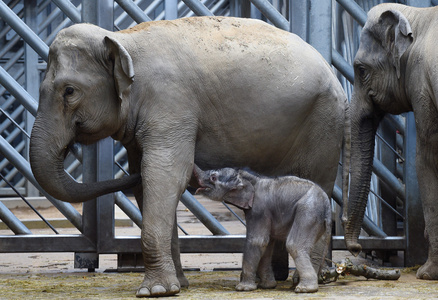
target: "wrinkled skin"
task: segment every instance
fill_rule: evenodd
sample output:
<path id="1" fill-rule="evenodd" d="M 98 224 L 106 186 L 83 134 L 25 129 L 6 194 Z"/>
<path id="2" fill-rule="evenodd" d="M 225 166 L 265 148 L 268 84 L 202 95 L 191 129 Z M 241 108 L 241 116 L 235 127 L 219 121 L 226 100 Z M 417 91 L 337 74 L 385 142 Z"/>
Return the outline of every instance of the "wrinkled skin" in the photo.
<path id="1" fill-rule="evenodd" d="M 286 247 L 289 253 L 293 257 L 299 276 L 299 282 L 295 289 L 297 293 L 318 292 L 318 274 L 323 264 L 330 240 L 331 226 L 331 208 L 330 201 L 325 192 L 318 186 L 310 181 L 291 176 L 287 176 L 272 178 L 264 177 L 241 170 L 226 168 L 215 170 L 203 171 L 195 165 L 194 172 L 200 186 L 197 192 L 213 200 L 226 202 L 244 210 L 247 226 L 247 236 L 243 254 L 242 273 L 240 282 L 235 289 L 239 291 L 249 291 L 257 289 L 256 274 L 260 277 L 259 287 L 264 288 L 275 288 L 276 283 L 271 265 L 271 260 L 274 240 L 281 240 L 286 242 Z M 311 251 L 320 238 L 325 242 L 324 254 L 316 264 L 312 266 Z"/>
<path id="2" fill-rule="evenodd" d="M 247 166 L 264 175 L 278 175 L 293 174 L 317 182 L 330 196 L 334 185 L 344 132 L 343 127 L 348 107 L 345 95 L 330 67 L 315 50 L 296 36 L 259 21 L 247 19 L 198 17 L 184 19 L 143 23 L 131 29 L 113 33 L 88 24 L 77 24 L 60 32 L 50 48 L 47 72 L 40 89 L 40 104 L 31 139 L 30 160 L 35 177 L 45 190 L 61 200 L 73 202 L 84 201 L 104 192 L 108 185 L 119 188 L 139 179 L 129 177 L 123 182 L 115 181 L 106 185 L 73 183 L 71 179 L 64 175 L 63 160 L 67 146 L 75 142 L 90 144 L 108 136 L 120 141 L 127 150 L 131 174 L 141 174 L 141 183 L 134 186 L 134 192 L 143 216 L 141 239 L 145 268 L 145 276 L 136 296 L 164 296 L 178 293 L 181 285 L 187 285 L 179 263 L 175 216 L 177 203 L 191 176 L 194 162 L 203 168 L 220 168 L 228 165 Z"/>
<path id="3" fill-rule="evenodd" d="M 362 250 L 357 241 L 364 214 L 369 190 L 374 144 L 374 137 L 379 123 L 386 113 L 397 114 L 410 111 L 414 112 L 417 134 L 416 165 L 425 221 L 425 235 L 429 244 L 428 261 L 417 271 L 417 277 L 424 279 L 438 279 L 438 202 L 436 198 L 438 191 L 438 115 L 437 107 L 438 95 L 438 56 L 436 55 L 438 46 L 438 8 L 419 9 L 395 4 L 385 4 L 374 7 L 368 14 L 368 19 L 362 31 L 360 46 L 354 61 L 355 76 L 353 97 L 351 103 L 352 138 L 351 143 L 351 182 L 347 221 L 345 225 L 345 238 L 348 249 L 356 255 Z"/>

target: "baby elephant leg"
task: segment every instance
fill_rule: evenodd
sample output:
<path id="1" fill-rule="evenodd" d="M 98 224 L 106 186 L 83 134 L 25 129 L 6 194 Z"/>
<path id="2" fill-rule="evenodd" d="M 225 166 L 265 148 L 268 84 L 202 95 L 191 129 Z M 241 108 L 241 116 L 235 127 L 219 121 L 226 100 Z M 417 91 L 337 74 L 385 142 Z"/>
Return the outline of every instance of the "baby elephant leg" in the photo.
<path id="1" fill-rule="evenodd" d="M 309 214 L 301 213 L 295 217 L 294 223 L 288 236 L 286 244 L 288 251 L 294 260 L 299 277 L 299 283 L 295 288 L 295 292 L 300 293 L 309 293 L 318 291 L 318 282 L 317 273 L 313 267 L 310 255 L 313 247 L 324 231 L 324 223 L 320 224 L 315 222 L 315 218 L 309 218 Z"/>
<path id="2" fill-rule="evenodd" d="M 271 240 L 268 245 L 260 261 L 259 266 L 257 271 L 257 275 L 260 277 L 259 287 L 265 289 L 272 289 L 276 287 L 277 283 L 275 279 L 274 272 L 272 266 L 272 258 L 274 247 L 274 241 Z"/>
<path id="3" fill-rule="evenodd" d="M 257 289 L 256 280 L 256 272 L 258 268 L 260 260 L 264 253 L 268 244 L 269 239 L 261 238 L 251 238 L 251 235 L 248 234 L 243 255 L 242 270 L 241 279 L 240 283 L 236 286 L 236 290 L 241 291 L 251 291 Z"/>

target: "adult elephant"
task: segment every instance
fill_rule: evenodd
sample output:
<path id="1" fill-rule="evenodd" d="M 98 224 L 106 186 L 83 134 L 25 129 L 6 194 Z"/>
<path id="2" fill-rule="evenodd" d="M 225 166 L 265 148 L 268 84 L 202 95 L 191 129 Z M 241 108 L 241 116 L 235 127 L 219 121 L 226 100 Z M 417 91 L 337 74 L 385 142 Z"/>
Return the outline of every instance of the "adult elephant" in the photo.
<path id="1" fill-rule="evenodd" d="M 330 67 L 315 50 L 296 36 L 257 20 L 217 17 L 198 17 L 175 20 L 143 23 L 131 29 L 113 33 L 88 24 L 78 24 L 60 32 L 51 46 L 46 74 L 40 89 L 40 105 L 32 133 L 30 156 L 32 169 L 37 180 L 46 191 L 63 201 L 78 202 L 135 183 L 136 178 L 85 185 L 72 181 L 63 171 L 63 161 L 68 145 L 75 142 L 90 144 L 108 136 L 120 141 L 127 150 L 131 174 L 141 174 L 141 183 L 133 189 L 143 216 L 141 239 L 145 268 L 145 278 L 136 296 L 154 296 L 177 294 L 180 289 L 180 283 L 175 273 L 176 264 L 180 280 L 185 283 L 175 245 L 171 246 L 172 234 L 176 242 L 175 215 L 177 203 L 191 176 L 194 162 L 203 169 L 219 168 L 227 166 L 248 167 L 259 173 L 267 175 L 295 174 L 315 181 L 330 195 L 334 185 L 342 143 L 347 104 L 345 95 Z"/>
<path id="2" fill-rule="evenodd" d="M 362 31 L 359 49 L 355 58 L 354 65 L 355 74 L 354 91 L 351 102 L 352 141 L 351 150 L 351 175 L 350 198 L 348 204 L 348 219 L 345 225 L 345 238 L 348 249 L 356 255 L 362 250 L 357 241 L 364 214 L 369 190 L 374 148 L 374 140 L 377 127 L 386 113 L 397 114 L 410 111 L 414 112 L 417 134 L 416 165 L 425 221 L 425 235 L 429 244 L 428 261 L 417 271 L 417 277 L 424 279 L 438 279 L 438 202 L 436 198 L 438 193 L 438 57 L 437 53 L 438 41 L 438 8 L 421 9 L 395 4 L 382 4 L 371 9 L 368 14 L 368 19 Z"/>

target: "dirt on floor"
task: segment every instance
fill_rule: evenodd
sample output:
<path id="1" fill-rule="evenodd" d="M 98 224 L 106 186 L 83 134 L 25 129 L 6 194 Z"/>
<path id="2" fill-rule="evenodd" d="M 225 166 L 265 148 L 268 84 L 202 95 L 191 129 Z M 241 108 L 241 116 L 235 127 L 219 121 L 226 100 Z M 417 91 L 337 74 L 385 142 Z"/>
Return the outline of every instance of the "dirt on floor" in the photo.
<path id="1" fill-rule="evenodd" d="M 416 268 L 401 268 L 401 278 L 395 281 L 368 280 L 363 277 L 357 277 L 349 275 L 329 284 L 320 285 L 318 293 L 306 294 L 295 294 L 291 288 L 291 275 L 286 282 L 279 282 L 277 288 L 270 290 L 258 290 L 250 292 L 237 292 L 234 288 L 239 281 L 242 253 L 229 254 L 182 254 L 182 263 L 191 287 L 182 290 L 180 294 L 170 298 L 177 299 L 409 299 L 438 299 L 438 281 L 417 280 L 415 276 Z M 135 299 L 135 293 L 143 278 L 143 273 L 117 273 L 117 255 L 99 255 L 99 269 L 92 273 L 85 272 L 74 268 L 73 261 L 74 253 L 0 253 L 0 299 Z M 212 206 L 214 202 L 203 203 L 214 216 L 221 220 L 221 224 L 233 234 L 241 234 L 245 232 L 244 226 L 233 218 L 230 212 L 222 206 Z M 189 234 L 212 234 L 189 213 L 181 204 L 178 208 L 178 221 Z M 361 258 L 355 258 L 345 251 L 333 251 L 333 260 L 337 262 L 349 257 L 356 264 L 364 263 L 370 266 L 381 267 L 378 262 Z M 136 225 L 116 227 L 116 233 L 122 235 L 139 234 L 140 230 Z M 12 210 L 20 219 L 35 218 L 27 209 L 17 208 Z M 41 210 L 48 219 L 55 219 L 60 217 L 56 211 L 49 208 Z M 49 229 L 32 229 L 32 233 L 51 234 Z M 58 229 L 63 233 L 75 233 L 75 229 L 67 228 Z M 0 234 L 11 234 L 4 230 L 0 230 Z M 290 264 L 292 274 L 294 265 L 292 260 Z M 123 218 L 117 211 L 116 216 Z"/>
<path id="2" fill-rule="evenodd" d="M 290 288 L 291 284 L 290 279 L 284 282 L 279 282 L 277 288 L 270 290 L 259 289 L 251 292 L 238 292 L 233 289 L 238 282 L 240 271 L 186 271 L 186 275 L 190 283 L 190 287 L 182 290 L 180 294 L 171 298 L 179 299 L 313 299 L 438 299 L 438 286 L 436 281 L 416 280 L 414 270 L 403 271 L 399 281 L 388 281 L 368 280 L 359 277 L 347 276 L 327 285 L 320 285 L 318 293 L 309 294 L 297 294 Z M 0 274 L 0 299 L 134 299 L 136 290 L 143 277 L 142 273 L 114 273 L 98 272 L 94 273 L 74 272 L 41 272 L 6 274 Z"/>

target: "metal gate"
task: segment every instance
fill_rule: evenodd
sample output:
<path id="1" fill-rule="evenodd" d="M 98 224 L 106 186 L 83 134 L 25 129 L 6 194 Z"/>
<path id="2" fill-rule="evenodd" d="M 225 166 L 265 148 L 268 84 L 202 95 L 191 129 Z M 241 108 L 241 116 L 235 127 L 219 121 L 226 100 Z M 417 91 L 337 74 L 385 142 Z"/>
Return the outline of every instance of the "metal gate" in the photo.
<path id="1" fill-rule="evenodd" d="M 114 226 L 114 203 L 121 209 L 140 227 L 142 217 L 137 207 L 121 192 L 103 196 L 83 204 L 82 213 L 71 205 L 53 198 L 41 189 L 32 175 L 27 158 L 29 135 L 37 108 L 38 89 L 48 56 L 48 47 L 59 30 L 74 23 L 83 22 L 93 23 L 110 30 L 124 29 L 145 21 L 177 18 L 196 15 L 215 15 L 249 17 L 265 20 L 280 28 L 296 33 L 312 45 L 333 65 L 346 92 L 350 98 L 353 79 L 352 60 L 357 49 L 360 29 L 366 20 L 366 10 L 382 1 L 348 0 L 250 0 L 109 0 L 0 0 L 0 197 L 17 196 L 26 201 L 26 197 L 42 194 L 77 228 L 78 234 L 60 234 L 53 228 L 54 234 L 35 235 L 0 201 L 0 219 L 11 229 L 11 235 L 0 236 L 0 252 L 75 252 L 75 267 L 94 269 L 98 266 L 98 254 L 118 253 L 120 261 L 125 260 L 130 261 L 140 250 L 139 237 L 116 236 Z M 422 253 L 417 245 L 424 245 L 422 228 L 418 221 L 422 214 L 415 174 L 415 130 L 412 114 L 404 116 L 388 116 L 379 130 L 372 185 L 373 189 L 363 228 L 369 234 L 359 237 L 365 251 L 404 251 L 406 265 L 413 265 L 425 262 L 426 252 Z M 78 148 L 66 158 L 66 169 L 77 181 L 93 181 L 122 176 L 128 167 L 124 148 L 110 139 L 105 139 L 96 145 Z M 180 201 L 211 231 L 212 235 L 195 236 L 189 235 L 180 237 L 181 252 L 192 253 L 208 252 L 213 253 L 242 252 L 244 235 L 231 235 L 187 190 Z M 333 237 L 332 249 L 337 250 L 345 249 L 341 228 L 337 220 L 336 233 Z M 405 4 L 417 6 L 429 6 L 438 1 L 423 1 L 407 0 Z M 333 197 L 334 203 L 341 204 L 341 190 L 336 186 Z M 409 222 L 412 216 L 416 221 Z"/>

